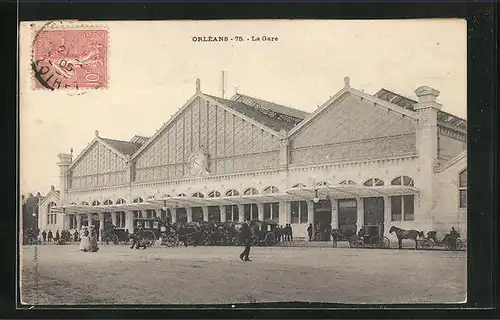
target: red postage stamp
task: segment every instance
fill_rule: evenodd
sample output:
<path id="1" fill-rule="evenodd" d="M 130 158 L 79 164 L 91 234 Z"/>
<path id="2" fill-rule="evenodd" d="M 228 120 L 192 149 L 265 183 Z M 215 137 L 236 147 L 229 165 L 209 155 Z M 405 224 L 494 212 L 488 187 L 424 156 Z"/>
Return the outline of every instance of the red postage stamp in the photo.
<path id="1" fill-rule="evenodd" d="M 33 44 L 33 56 L 32 67 L 34 74 L 36 88 L 46 88 L 52 90 L 60 89 L 101 88 L 107 88 L 108 84 L 107 64 L 108 42 L 108 35 L 107 30 L 42 30 L 36 34 Z"/>

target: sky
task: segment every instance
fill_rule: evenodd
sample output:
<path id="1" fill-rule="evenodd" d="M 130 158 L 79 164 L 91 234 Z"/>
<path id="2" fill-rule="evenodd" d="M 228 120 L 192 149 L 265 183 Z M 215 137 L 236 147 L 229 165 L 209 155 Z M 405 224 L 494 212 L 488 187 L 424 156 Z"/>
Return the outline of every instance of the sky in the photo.
<path id="1" fill-rule="evenodd" d="M 342 21 L 283 20 L 251 21 L 168 21 L 86 22 L 93 27 L 108 30 L 107 65 L 109 79 L 107 88 L 98 90 L 54 91 L 34 88 L 30 65 L 30 60 L 34 30 L 28 23 L 21 24 L 19 45 L 20 117 L 20 187 L 22 193 L 49 193 L 51 184 L 59 188 L 58 152 L 69 152 L 73 147 L 75 157 L 93 140 L 95 129 L 103 137 L 129 141 L 134 135 L 152 136 L 195 92 L 195 82 L 199 77 L 203 93 L 221 96 L 220 74 L 222 70 L 227 72 L 227 98 L 238 92 L 306 111 L 311 112 L 344 87 L 344 76 L 350 77 L 351 87 L 373 94 L 383 87 L 416 100 L 414 91 L 423 84 L 441 91 L 438 100 L 445 111 L 466 119 L 466 21 L 457 19 L 418 20 Z M 191 38 L 200 36 L 242 36 L 245 41 L 211 42 L 194 42 Z M 277 37 L 278 41 L 246 41 L 252 37 Z"/>

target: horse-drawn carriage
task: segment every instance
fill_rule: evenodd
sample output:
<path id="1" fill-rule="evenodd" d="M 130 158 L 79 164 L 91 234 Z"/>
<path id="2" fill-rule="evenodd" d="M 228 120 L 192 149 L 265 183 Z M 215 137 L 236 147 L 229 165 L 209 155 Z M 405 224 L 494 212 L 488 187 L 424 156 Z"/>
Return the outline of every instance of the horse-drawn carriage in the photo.
<path id="1" fill-rule="evenodd" d="M 359 235 L 354 235 L 348 238 L 349 246 L 356 248 L 389 248 L 390 242 L 388 238 L 383 235 L 383 230 L 381 225 L 364 225 L 362 228 L 363 232 Z"/>
<path id="2" fill-rule="evenodd" d="M 160 236 L 160 228 L 161 218 L 137 218 L 133 221 L 136 227 L 142 227 L 142 240 L 149 241 L 149 246 L 152 246 Z M 133 233 L 136 234 L 136 232 Z"/>
<path id="3" fill-rule="evenodd" d="M 277 223 L 273 221 L 265 221 L 253 220 L 250 224 L 252 231 L 252 245 L 264 244 L 267 246 L 272 246 L 276 244 L 276 237 L 275 230 L 276 232 Z"/>
<path id="4" fill-rule="evenodd" d="M 440 240 L 437 239 L 437 231 L 429 231 L 426 238 L 423 238 L 423 240 L 419 240 L 420 245 L 422 249 L 426 249 L 429 250 L 434 248 L 434 246 L 444 246 L 447 250 L 452 251 L 461 250 L 463 246 L 463 242 L 459 239 L 461 235 L 457 232 L 456 234 L 447 234 Z"/>

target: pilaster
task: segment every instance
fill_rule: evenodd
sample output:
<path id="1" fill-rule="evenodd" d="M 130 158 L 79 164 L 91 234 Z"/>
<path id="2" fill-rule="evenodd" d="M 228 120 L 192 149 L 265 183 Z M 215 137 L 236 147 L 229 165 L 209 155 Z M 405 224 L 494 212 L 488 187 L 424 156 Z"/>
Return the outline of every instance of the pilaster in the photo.
<path id="1" fill-rule="evenodd" d="M 193 212 L 192 207 L 186 207 L 187 217 L 187 222 L 192 222 L 192 220 Z"/>
<path id="2" fill-rule="evenodd" d="M 331 224 L 333 229 L 338 229 L 338 203 L 337 199 L 331 198 L 330 197 L 331 205 Z"/>
<path id="3" fill-rule="evenodd" d="M 258 213 L 258 220 L 263 221 L 264 219 L 264 204 L 262 203 L 257 203 Z"/>
<path id="4" fill-rule="evenodd" d="M 279 201 L 279 224 L 284 224 L 288 223 L 287 220 L 287 211 L 286 202 L 284 201 Z"/>
<path id="5" fill-rule="evenodd" d="M 220 221 L 222 222 L 226 222 L 226 207 L 225 205 L 221 205 L 219 206 L 220 214 Z"/>
<path id="6" fill-rule="evenodd" d="M 244 222 L 244 206 L 241 204 L 237 204 L 238 210 L 238 221 L 240 222 Z"/>
<path id="7" fill-rule="evenodd" d="M 171 219 L 172 223 L 176 223 L 177 221 L 177 208 L 171 208 L 170 213 L 171 211 Z"/>
<path id="8" fill-rule="evenodd" d="M 209 221 L 209 217 L 208 206 L 204 206 L 202 207 L 203 215 L 203 221 Z"/>
<path id="9" fill-rule="evenodd" d="M 308 222 L 313 224 L 314 226 L 314 202 L 311 200 L 307 200 L 308 217 Z"/>
<path id="10" fill-rule="evenodd" d="M 358 231 L 364 224 L 364 203 L 363 198 L 357 197 L 356 196 L 357 208 L 357 218 L 356 227 Z"/>

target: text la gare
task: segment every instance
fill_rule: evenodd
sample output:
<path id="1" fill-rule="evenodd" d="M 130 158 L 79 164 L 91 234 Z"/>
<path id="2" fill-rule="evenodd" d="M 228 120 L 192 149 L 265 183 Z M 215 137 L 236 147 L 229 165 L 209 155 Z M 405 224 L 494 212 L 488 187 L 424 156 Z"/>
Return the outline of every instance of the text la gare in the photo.
<path id="1" fill-rule="evenodd" d="M 256 36 L 252 36 L 251 39 L 251 41 L 266 41 L 264 42 L 278 41 L 278 37 L 262 36 L 263 37 Z"/>

